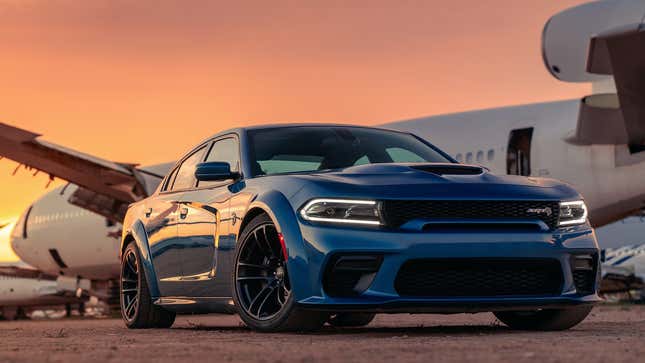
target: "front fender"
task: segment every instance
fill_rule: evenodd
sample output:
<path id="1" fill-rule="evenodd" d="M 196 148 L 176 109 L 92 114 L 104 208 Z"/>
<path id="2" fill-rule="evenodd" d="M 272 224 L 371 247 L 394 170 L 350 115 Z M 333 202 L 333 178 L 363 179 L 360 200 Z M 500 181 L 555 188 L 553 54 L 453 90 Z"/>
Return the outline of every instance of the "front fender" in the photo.
<path id="1" fill-rule="evenodd" d="M 145 273 L 145 275 L 150 294 L 153 301 L 161 297 L 158 285 L 156 274 L 153 265 L 146 232 L 143 224 L 139 219 L 132 224 L 129 233 L 132 237 L 138 248 L 141 260 L 141 264 Z"/>
<path id="2" fill-rule="evenodd" d="M 303 239 L 296 214 L 292 206 L 285 196 L 281 193 L 276 191 L 272 191 L 267 193 L 259 195 L 249 206 L 248 210 L 255 208 L 261 208 L 268 214 L 275 224 L 277 229 L 283 236 L 287 250 L 288 257 L 287 264 L 287 269 L 291 277 L 292 293 L 297 302 L 302 298 L 312 296 L 312 289 L 315 284 L 316 279 L 311 279 L 313 271 L 310 271 L 309 254 Z M 298 276 L 298 278 L 293 278 L 293 276 Z"/>

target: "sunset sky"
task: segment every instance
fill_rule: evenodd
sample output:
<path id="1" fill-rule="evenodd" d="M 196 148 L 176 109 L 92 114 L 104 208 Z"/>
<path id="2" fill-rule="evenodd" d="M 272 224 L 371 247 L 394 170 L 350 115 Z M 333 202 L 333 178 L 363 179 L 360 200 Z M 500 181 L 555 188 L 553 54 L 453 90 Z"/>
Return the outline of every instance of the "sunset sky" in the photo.
<path id="1" fill-rule="evenodd" d="M 276 122 L 339 122 L 369 124 L 442 113 L 583 96 L 589 86 L 557 82 L 544 70 L 540 50 L 540 35 L 545 21 L 554 13 L 584 0 L 545 0 L 362 1 L 144 1 L 0 0 L 0 121 L 41 133 L 50 141 L 113 160 L 146 164 L 173 160 L 199 140 L 222 129 L 242 125 Z M 11 178 L 15 163 L 5 160 L 0 161 L 0 221 L 14 217 L 45 191 L 46 177 L 33 177 L 24 170 Z"/>

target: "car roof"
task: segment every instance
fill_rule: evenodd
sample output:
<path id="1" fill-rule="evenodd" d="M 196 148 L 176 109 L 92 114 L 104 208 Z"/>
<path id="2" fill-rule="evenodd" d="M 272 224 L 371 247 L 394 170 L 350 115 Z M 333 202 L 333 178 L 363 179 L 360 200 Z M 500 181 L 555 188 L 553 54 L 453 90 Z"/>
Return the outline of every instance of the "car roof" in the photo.
<path id="1" fill-rule="evenodd" d="M 344 127 L 363 128 L 387 131 L 390 131 L 402 133 L 401 131 L 387 128 L 351 124 L 331 123 L 277 123 L 273 124 L 255 125 L 230 129 L 219 132 L 208 138 L 209 139 L 215 138 L 224 135 L 234 133 L 240 134 L 246 131 L 255 130 L 273 129 L 295 127 Z"/>

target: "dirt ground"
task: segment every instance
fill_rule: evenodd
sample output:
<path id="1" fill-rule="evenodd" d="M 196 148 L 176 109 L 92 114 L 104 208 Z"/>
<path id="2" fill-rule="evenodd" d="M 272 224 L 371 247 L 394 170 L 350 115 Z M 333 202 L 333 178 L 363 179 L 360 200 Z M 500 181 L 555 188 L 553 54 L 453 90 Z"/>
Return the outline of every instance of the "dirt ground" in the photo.
<path id="1" fill-rule="evenodd" d="M 336 329 L 328 327 L 316 334 L 265 334 L 252 332 L 242 326 L 237 316 L 182 316 L 171 330 L 126 330 L 119 319 L 77 319 L 0 322 L 0 362 L 175 362 L 179 361 L 202 362 L 385 362 L 451 362 L 458 361 L 497 362 L 501 361 L 580 362 L 629 362 L 642 361 L 645 356 L 645 305 L 603 305 L 596 308 L 587 320 L 572 330 L 563 332 L 519 332 L 509 330 L 496 321 L 492 314 L 461 315 L 379 315 L 369 327 L 356 329 Z"/>

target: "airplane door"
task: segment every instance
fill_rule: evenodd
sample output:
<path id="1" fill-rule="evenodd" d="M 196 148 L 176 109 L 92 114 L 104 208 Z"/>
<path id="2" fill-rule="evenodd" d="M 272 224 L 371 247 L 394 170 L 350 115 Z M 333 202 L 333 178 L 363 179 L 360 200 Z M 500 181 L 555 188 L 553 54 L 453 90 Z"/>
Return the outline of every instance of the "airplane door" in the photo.
<path id="1" fill-rule="evenodd" d="M 531 145 L 533 133 L 533 127 L 529 128 L 515 129 L 510 132 L 507 153 L 507 174 L 514 175 L 531 176 Z"/>

